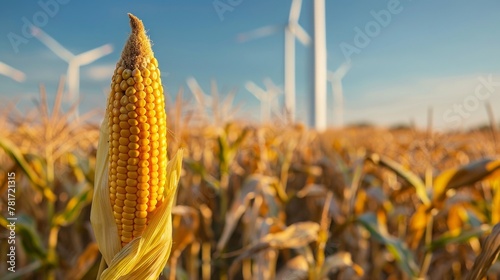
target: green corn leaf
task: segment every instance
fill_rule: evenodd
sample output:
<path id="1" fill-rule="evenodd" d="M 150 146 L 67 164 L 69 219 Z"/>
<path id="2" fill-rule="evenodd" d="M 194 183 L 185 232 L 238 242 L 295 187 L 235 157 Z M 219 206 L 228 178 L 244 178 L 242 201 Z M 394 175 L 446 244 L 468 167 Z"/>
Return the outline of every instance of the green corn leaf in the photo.
<path id="1" fill-rule="evenodd" d="M 204 165 L 197 161 L 188 158 L 184 160 L 184 163 L 188 169 L 189 169 L 201 177 L 204 181 L 208 183 L 208 187 L 209 186 L 218 193 L 220 189 L 220 182 L 210 174 L 209 173 L 206 169 Z"/>
<path id="2" fill-rule="evenodd" d="M 78 195 L 70 199 L 65 208 L 62 212 L 56 215 L 54 223 L 59 226 L 65 226 L 74 222 L 78 217 L 83 207 L 89 205 L 92 200 L 92 196 L 93 194 L 92 189 L 88 188 L 82 192 Z"/>
<path id="3" fill-rule="evenodd" d="M 42 260 L 46 258 L 46 251 L 41 242 L 40 237 L 37 233 L 36 227 L 33 218 L 24 214 L 19 214 L 15 223 L 15 231 L 26 253 L 30 256 Z M 10 222 L 0 215 L 0 225 L 9 230 L 11 229 L 8 226 Z"/>
<path id="4" fill-rule="evenodd" d="M 460 232 L 454 231 L 449 231 L 443 234 L 439 237 L 431 242 L 430 246 L 429 246 L 428 250 L 434 251 L 435 249 L 443 247 L 449 244 L 458 244 L 466 242 L 472 238 L 479 237 L 484 233 L 490 230 L 492 226 L 486 225 L 482 225 L 479 227 L 466 230 L 460 230 Z"/>
<path id="5" fill-rule="evenodd" d="M 385 245 L 388 251 L 392 254 L 401 270 L 410 277 L 417 277 L 418 273 L 418 267 L 416 263 L 413 255 L 406 244 L 401 240 L 389 234 L 383 229 L 379 226 L 377 218 L 374 213 L 368 213 L 358 217 L 357 222 L 370 232 L 371 236 L 376 240 Z"/>

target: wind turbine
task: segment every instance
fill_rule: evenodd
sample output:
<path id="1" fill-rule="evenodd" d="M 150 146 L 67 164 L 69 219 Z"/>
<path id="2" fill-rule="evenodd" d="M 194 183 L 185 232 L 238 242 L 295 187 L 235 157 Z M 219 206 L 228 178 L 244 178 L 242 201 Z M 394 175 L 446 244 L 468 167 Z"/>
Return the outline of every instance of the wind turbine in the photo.
<path id="1" fill-rule="evenodd" d="M 213 101 L 212 102 L 212 97 L 204 93 L 204 92 L 201 87 L 198 83 L 197 80 L 193 77 L 189 77 L 186 81 L 187 84 L 194 96 L 196 101 L 200 107 L 206 108 L 210 107 Z"/>
<path id="2" fill-rule="evenodd" d="M 314 94 L 310 116 L 313 126 L 318 131 L 324 131 L 326 128 L 326 119 L 327 83 L 327 64 L 326 66 L 327 59 L 326 36 L 325 9 L 325 0 L 313 0 L 314 22 L 314 47 L 313 51 L 314 55 L 314 86 L 313 90 Z"/>
<path id="3" fill-rule="evenodd" d="M 205 94 L 203 90 L 194 77 L 189 77 L 186 81 L 188 87 L 193 94 L 198 105 L 198 111 L 203 113 L 202 114 L 202 119 L 207 119 L 207 109 L 211 108 L 213 104 L 213 100 L 211 96 Z"/>
<path id="4" fill-rule="evenodd" d="M 288 21 L 285 25 L 271 25 L 259 28 L 249 32 L 240 34 L 238 36 L 238 41 L 242 42 L 268 36 L 277 33 L 284 29 L 284 82 L 285 104 L 285 112 L 287 115 L 287 120 L 291 122 L 295 122 L 295 37 L 304 45 L 309 45 L 311 41 L 310 37 L 304 29 L 300 26 L 298 22 L 301 12 L 302 0 L 292 0 Z"/>
<path id="5" fill-rule="evenodd" d="M 334 72 L 328 71 L 328 79 L 331 84 L 333 96 L 334 110 L 334 120 L 336 124 L 339 128 L 343 127 L 343 119 L 344 111 L 343 113 L 344 102 L 342 80 L 349 70 L 350 70 L 351 64 L 350 62 L 345 62 Z"/>
<path id="6" fill-rule="evenodd" d="M 2 62 L 0 62 L 0 74 L 8 77 L 18 82 L 22 82 L 24 81 L 26 77 L 24 73 L 23 72 L 12 67 Z"/>
<path id="7" fill-rule="evenodd" d="M 250 81 L 245 84 L 246 89 L 256 97 L 261 103 L 261 122 L 265 123 L 269 121 L 271 118 L 272 107 L 272 103 L 276 96 L 281 93 L 281 89 L 275 86 L 269 78 L 267 78 L 263 81 L 267 89 L 265 90 L 258 86 L 253 82 Z"/>
<path id="8" fill-rule="evenodd" d="M 76 55 L 72 53 L 65 48 L 54 39 L 48 35 L 39 28 L 32 26 L 31 31 L 32 35 L 36 37 L 41 42 L 59 57 L 68 63 L 67 77 L 68 93 L 69 100 L 75 102 L 79 100 L 79 69 L 80 67 L 91 63 L 113 52 L 113 48 L 111 44 L 107 44 L 89 51 Z M 78 117 L 78 106 L 75 110 L 76 117 Z"/>
<path id="9" fill-rule="evenodd" d="M 207 109 L 211 109 L 212 113 L 213 119 L 216 125 L 220 125 L 224 122 L 231 121 L 236 111 L 236 110 L 232 105 L 235 95 L 236 91 L 230 91 L 223 99 L 219 99 L 219 94 L 216 82 L 212 80 L 211 89 L 211 95 L 206 94 L 198 83 L 193 77 L 189 77 L 186 81 L 188 87 L 194 95 L 196 102 L 198 106 L 197 110 L 202 113 L 203 119 L 208 119 L 207 114 Z"/>

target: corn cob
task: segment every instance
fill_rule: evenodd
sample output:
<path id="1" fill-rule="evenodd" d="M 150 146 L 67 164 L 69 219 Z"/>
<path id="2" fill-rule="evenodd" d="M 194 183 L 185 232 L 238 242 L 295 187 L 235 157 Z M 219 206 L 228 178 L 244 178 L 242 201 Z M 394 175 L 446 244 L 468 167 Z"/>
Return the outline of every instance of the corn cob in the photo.
<path id="1" fill-rule="evenodd" d="M 125 46 L 112 78 L 110 95 L 108 99 L 109 153 L 109 172 L 108 176 L 109 196 L 118 230 L 119 236 L 123 246 L 136 237 L 141 236 L 148 222 L 148 216 L 162 203 L 166 176 L 167 157 L 166 152 L 166 117 L 163 90 L 157 61 L 154 57 L 149 39 L 145 34 L 143 23 L 136 17 L 129 14 L 132 32 Z"/>

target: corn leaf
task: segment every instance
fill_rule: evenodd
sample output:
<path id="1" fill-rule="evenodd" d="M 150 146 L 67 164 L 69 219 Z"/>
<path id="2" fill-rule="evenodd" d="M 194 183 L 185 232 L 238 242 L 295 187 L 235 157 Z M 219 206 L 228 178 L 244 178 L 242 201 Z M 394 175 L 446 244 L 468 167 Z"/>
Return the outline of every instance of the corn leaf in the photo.
<path id="1" fill-rule="evenodd" d="M 37 260 L 21 268 L 17 269 L 16 269 L 15 273 L 9 273 L 0 277 L 1 280 L 12 280 L 27 279 L 27 276 L 24 275 L 28 275 L 41 268 L 43 264 L 43 260 Z M 22 277 L 25 276 L 25 278 Z"/>
<path id="2" fill-rule="evenodd" d="M 491 266 L 495 261 L 498 257 L 500 253 L 500 224 L 496 224 L 492 230 L 490 234 L 485 241 L 482 251 L 476 259 L 470 272 L 466 278 L 466 280 L 470 280 L 481 279 L 485 276 Z"/>
<path id="3" fill-rule="evenodd" d="M 209 173 L 206 169 L 204 165 L 197 161 L 195 161 L 191 159 L 185 159 L 184 162 L 185 163 L 187 168 L 188 168 L 196 174 L 200 175 L 202 179 L 208 183 L 208 187 L 209 185 L 214 191 L 218 193 L 220 190 L 220 182 L 215 178 L 211 175 Z"/>
<path id="4" fill-rule="evenodd" d="M 493 185 L 494 194 L 491 205 L 491 209 L 492 217 L 491 216 L 492 223 L 499 223 L 500 221 L 500 183 L 499 181 L 495 181 L 491 184 Z"/>
<path id="5" fill-rule="evenodd" d="M 113 212 L 109 198 L 108 175 L 109 163 L 108 159 L 109 155 L 109 129 L 107 124 L 108 116 L 107 110 L 103 122 L 101 126 L 98 147 L 96 156 L 95 183 L 90 218 L 95 237 L 106 264 L 110 264 L 114 257 L 121 250 L 121 244 L 118 236 L 118 231 Z"/>
<path id="6" fill-rule="evenodd" d="M 373 154 L 368 157 L 369 161 L 370 160 L 374 163 L 381 166 L 385 167 L 391 170 L 408 182 L 411 185 L 415 188 L 417 196 L 418 196 L 422 203 L 426 205 L 430 204 L 430 200 L 427 194 L 426 188 L 424 183 L 420 177 L 412 172 L 408 170 L 398 163 L 386 157 L 377 154 Z"/>
<path id="7" fill-rule="evenodd" d="M 415 261 L 413 254 L 408 248 L 408 247 L 404 242 L 382 230 L 378 224 L 377 217 L 372 213 L 367 213 L 357 218 L 357 222 L 370 232 L 373 238 L 386 246 L 387 250 L 392 254 L 401 270 L 409 277 L 417 277 L 418 273 L 418 268 Z"/>
<path id="8" fill-rule="evenodd" d="M 331 271 L 336 271 L 342 268 L 349 267 L 353 267 L 358 276 L 362 276 L 364 273 L 363 269 L 353 263 L 351 254 L 349 252 L 341 251 L 327 257 L 323 266 L 320 273 L 322 279 L 326 279 Z"/>
<path id="9" fill-rule="evenodd" d="M 484 159 L 483 160 L 477 161 L 459 168 L 455 168 L 444 171 L 435 178 L 433 184 L 434 188 L 433 193 L 433 202 L 438 205 L 442 203 L 445 198 L 446 191 L 450 189 L 456 189 L 466 185 L 470 185 L 482 180 L 500 168 L 500 160 Z"/>
<path id="10" fill-rule="evenodd" d="M 99 254 L 99 250 L 97 244 L 93 242 L 89 244 L 78 258 L 75 265 L 67 274 L 65 279 L 71 280 L 75 280 L 82 279 L 84 275 L 85 275 L 95 262 Z"/>
<path id="11" fill-rule="evenodd" d="M 411 217 L 409 222 L 410 236 L 410 242 L 409 244 L 411 248 L 415 249 L 419 244 L 422 239 L 426 229 L 428 222 L 431 217 L 430 208 L 425 205 L 420 205 L 416 210 L 416 211 Z"/>
<path id="12" fill-rule="evenodd" d="M 0 146 L 11 158 L 21 169 L 30 181 L 49 201 L 53 202 L 56 200 L 56 196 L 40 178 L 37 173 L 36 173 L 25 159 L 23 154 L 17 146 L 9 140 L 5 138 L 0 138 Z"/>
<path id="13" fill-rule="evenodd" d="M 186 247 L 193 242 L 196 238 L 196 234 L 198 230 L 199 226 L 199 216 L 197 210 L 191 207 L 182 205 L 183 206 L 179 205 L 174 207 L 172 211 L 173 217 L 173 227 L 176 229 L 173 233 L 173 240 L 172 255 L 179 256 Z"/>
<path id="14" fill-rule="evenodd" d="M 260 184 L 261 176 L 254 175 L 256 176 L 252 176 L 246 180 L 240 192 L 237 197 L 233 202 L 230 209 L 226 214 L 225 223 L 223 231 L 219 240 L 216 247 L 217 251 L 216 255 L 222 252 L 224 249 L 239 221 L 241 217 L 247 209 L 250 203 L 251 199 L 255 198 L 258 189 Z"/>
<path id="15" fill-rule="evenodd" d="M 483 225 L 479 227 L 466 230 L 461 230 L 449 231 L 443 234 L 439 237 L 432 241 L 428 249 L 428 250 L 433 251 L 438 248 L 441 248 L 449 244 L 460 244 L 465 242 L 475 237 L 479 237 L 483 234 L 492 228 L 488 225 Z"/>
<path id="16" fill-rule="evenodd" d="M 276 276 L 276 280 L 287 280 L 291 279 L 302 280 L 306 280 L 308 276 L 308 270 L 309 266 L 306 259 L 303 255 L 299 255 L 286 262 L 286 263 L 278 272 Z"/>
<path id="17" fill-rule="evenodd" d="M 45 259 L 47 254 L 45 249 L 42 244 L 40 237 L 37 233 L 36 227 L 33 218 L 24 214 L 20 214 L 15 222 L 16 224 L 16 232 L 18 236 L 21 240 L 21 243 L 24 249 L 29 256 L 43 260 Z M 0 215 L 0 224 L 7 229 L 7 227 L 10 222 Z"/>
<path id="18" fill-rule="evenodd" d="M 92 198 L 92 193 L 93 193 L 92 189 L 87 189 L 78 195 L 70 199 L 66 206 L 65 210 L 63 212 L 56 215 L 54 223 L 60 226 L 66 226 L 72 223 L 77 219 L 80 214 L 81 210 L 91 202 Z"/>
<path id="19" fill-rule="evenodd" d="M 256 253 L 269 248 L 277 249 L 294 248 L 300 248 L 306 246 L 311 242 L 318 240 L 318 232 L 320 228 L 319 224 L 314 222 L 299 222 L 289 226 L 282 231 L 274 233 L 267 234 L 256 243 L 252 245 L 239 255 L 235 262 L 242 260 Z"/>

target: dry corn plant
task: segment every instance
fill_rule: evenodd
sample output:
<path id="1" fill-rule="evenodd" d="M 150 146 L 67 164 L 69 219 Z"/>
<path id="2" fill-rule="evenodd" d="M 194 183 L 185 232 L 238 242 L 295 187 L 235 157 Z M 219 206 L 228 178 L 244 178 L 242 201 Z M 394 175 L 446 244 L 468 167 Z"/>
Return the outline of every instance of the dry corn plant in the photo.
<path id="1" fill-rule="evenodd" d="M 178 203 L 191 206 L 190 213 L 198 212 L 199 227 L 192 227 L 192 245 L 177 248 L 176 261 L 169 266 L 180 275 L 191 275 L 205 279 L 227 277 L 241 279 L 308 279 L 406 279 L 427 277 L 431 279 L 464 277 L 472 265 L 472 261 L 481 250 L 478 240 L 497 223 L 497 181 L 498 160 L 483 159 L 485 154 L 491 154 L 489 147 L 465 141 L 465 135 L 453 135 L 444 140 L 435 142 L 443 145 L 427 145 L 427 136 L 418 132 L 370 132 L 372 136 L 350 135 L 354 131 L 341 131 L 348 136 L 320 136 L 299 127 L 293 129 L 287 128 L 244 127 L 234 124 L 225 128 L 225 137 L 229 143 L 238 143 L 229 168 L 224 161 L 224 145 L 220 145 L 219 134 L 199 130 L 200 137 L 189 137 L 186 172 L 180 182 L 185 187 L 180 191 Z M 227 198 L 223 198 L 220 189 L 221 170 L 226 170 L 228 185 Z M 228 210 L 222 217 L 220 206 L 224 199 L 229 200 Z M 425 167 L 433 165 L 432 173 L 421 166 L 422 159 L 429 162 Z M 453 152 L 451 147 L 462 145 L 463 152 Z M 382 153 L 386 153 L 404 163 L 398 163 Z M 409 171 L 416 167 L 424 173 Z M 421 140 L 425 145 L 412 147 Z M 295 242 L 295 235 L 305 243 Z M 495 264 L 489 275 L 495 275 Z M 234 141 L 244 134 L 245 138 L 240 141 Z M 403 152 L 413 150 L 414 156 Z M 472 194 L 468 200 L 463 201 L 467 194 Z M 464 255 L 453 253 L 463 251 Z M 378 139 L 369 142 L 365 139 Z"/>
<path id="2" fill-rule="evenodd" d="M 1 163 L 0 181 L 2 194 L 7 194 L 7 174 L 13 171 L 16 175 L 16 212 L 18 219 L 16 223 L 17 245 L 17 265 L 20 269 L 14 274 L 5 274 L 2 279 L 79 279 L 90 269 L 97 257 L 97 247 L 92 241 L 92 235 L 85 217 L 92 195 L 92 183 L 95 147 L 93 146 L 98 137 L 96 127 L 83 123 L 90 115 L 83 116 L 77 121 L 68 122 L 76 104 L 66 113 L 61 113 L 61 104 L 64 84 L 61 79 L 52 108 L 50 110 L 44 86 L 40 86 L 40 101 L 37 105 L 36 110 L 23 114 L 13 109 L 6 109 L 10 114 L 4 116 L 2 123 L 7 123 L 4 132 L 0 138 L 0 159 Z M 2 212 L 7 211 L 7 197 L 2 195 L 0 208 Z M 0 270 L 6 271 L 4 254 L 1 258 Z M 1 227 L 6 227 L 8 223 L 4 215 L 0 220 Z M 7 251 L 7 242 L 2 242 L 2 251 Z M 2 233 L 1 240 L 6 240 L 6 236 Z"/>

